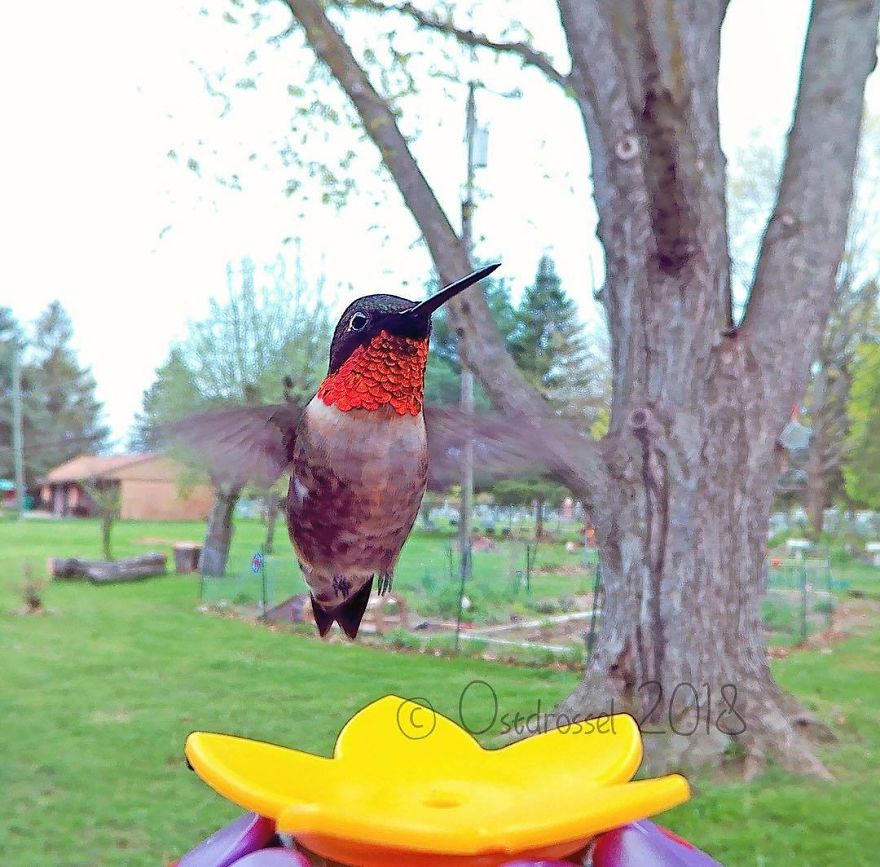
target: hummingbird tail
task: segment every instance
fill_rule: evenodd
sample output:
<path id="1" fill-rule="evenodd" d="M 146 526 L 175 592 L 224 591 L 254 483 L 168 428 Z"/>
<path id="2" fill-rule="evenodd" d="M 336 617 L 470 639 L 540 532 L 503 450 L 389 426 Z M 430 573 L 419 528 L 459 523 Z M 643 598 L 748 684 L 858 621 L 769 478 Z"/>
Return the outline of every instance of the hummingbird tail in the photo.
<path id="1" fill-rule="evenodd" d="M 363 617 L 371 594 L 374 578 L 370 578 L 358 591 L 343 603 L 331 609 L 326 609 L 312 596 L 312 609 L 315 622 L 321 637 L 325 637 L 334 622 L 338 623 L 347 636 L 352 640 L 356 638 Z"/>
<path id="2" fill-rule="evenodd" d="M 320 637 L 324 638 L 331 628 L 334 621 L 334 617 L 332 613 L 321 607 L 313 595 L 311 595 L 311 606 L 314 619 L 319 632 Z"/>

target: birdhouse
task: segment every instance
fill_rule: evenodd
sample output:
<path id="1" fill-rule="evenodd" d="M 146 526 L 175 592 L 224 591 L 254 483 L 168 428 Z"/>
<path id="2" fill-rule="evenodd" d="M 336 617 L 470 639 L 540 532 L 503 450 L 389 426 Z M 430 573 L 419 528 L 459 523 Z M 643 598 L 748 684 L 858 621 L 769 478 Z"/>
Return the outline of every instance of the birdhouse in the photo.
<path id="1" fill-rule="evenodd" d="M 808 448 L 812 435 L 812 429 L 804 425 L 797 418 L 792 418 L 788 422 L 778 438 L 778 443 L 784 448 L 791 453 L 800 452 L 804 451 Z"/>

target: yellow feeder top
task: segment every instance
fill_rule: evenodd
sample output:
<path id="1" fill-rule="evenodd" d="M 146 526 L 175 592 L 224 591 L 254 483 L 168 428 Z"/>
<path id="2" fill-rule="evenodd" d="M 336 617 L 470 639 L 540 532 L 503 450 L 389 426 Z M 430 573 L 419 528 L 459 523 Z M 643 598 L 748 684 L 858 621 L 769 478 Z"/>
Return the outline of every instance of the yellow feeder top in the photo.
<path id="1" fill-rule="evenodd" d="M 630 782 L 642 759 L 641 737 L 634 718 L 620 714 L 540 734 L 497 750 L 485 750 L 466 730 L 429 708 L 395 696 L 387 696 L 360 710 L 342 729 L 331 758 L 228 735 L 200 732 L 189 735 L 184 749 L 190 765 L 207 784 L 237 805 L 275 820 L 278 831 L 289 833 L 321 856 L 361 867 L 489 867 L 514 858 L 553 858 L 576 852 L 595 834 L 659 812 L 689 799 L 687 780 L 677 775 Z"/>

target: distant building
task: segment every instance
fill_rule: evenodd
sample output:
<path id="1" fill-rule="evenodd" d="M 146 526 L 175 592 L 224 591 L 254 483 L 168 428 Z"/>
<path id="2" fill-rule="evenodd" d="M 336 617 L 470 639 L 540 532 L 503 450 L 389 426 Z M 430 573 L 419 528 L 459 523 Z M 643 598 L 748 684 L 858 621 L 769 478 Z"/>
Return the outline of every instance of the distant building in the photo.
<path id="1" fill-rule="evenodd" d="M 15 484 L 12 480 L 0 478 L 0 504 L 12 507 L 16 504 L 16 488 Z"/>
<path id="2" fill-rule="evenodd" d="M 89 487 L 103 489 L 118 486 L 120 495 L 120 518 L 125 519 L 148 520 L 206 520 L 214 496 L 211 488 L 205 485 L 196 485 L 180 494 L 178 480 L 183 469 L 177 462 L 158 454 L 147 454 L 105 456 L 81 455 L 51 470 L 41 482 L 41 506 L 57 516 L 94 516 L 99 512 L 89 493 Z"/>

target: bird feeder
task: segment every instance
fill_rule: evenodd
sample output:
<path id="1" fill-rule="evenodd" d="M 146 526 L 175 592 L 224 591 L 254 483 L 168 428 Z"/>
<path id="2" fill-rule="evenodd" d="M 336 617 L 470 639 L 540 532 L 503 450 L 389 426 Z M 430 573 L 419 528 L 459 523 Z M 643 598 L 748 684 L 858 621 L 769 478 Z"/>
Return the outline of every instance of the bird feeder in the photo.
<path id="1" fill-rule="evenodd" d="M 643 818 L 684 802 L 690 796 L 687 781 L 678 775 L 632 781 L 643 756 L 638 726 L 631 716 L 620 714 L 578 723 L 578 731 L 554 729 L 497 750 L 485 750 L 468 732 L 422 703 L 387 695 L 358 712 L 340 732 L 331 758 L 225 734 L 195 732 L 186 740 L 185 753 L 190 767 L 219 794 L 250 812 L 182 858 L 177 867 L 252 867 L 308 864 L 300 850 L 353 867 L 514 867 L 575 864 L 570 859 L 592 846 L 594 867 L 717 867 L 717 861 Z"/>

